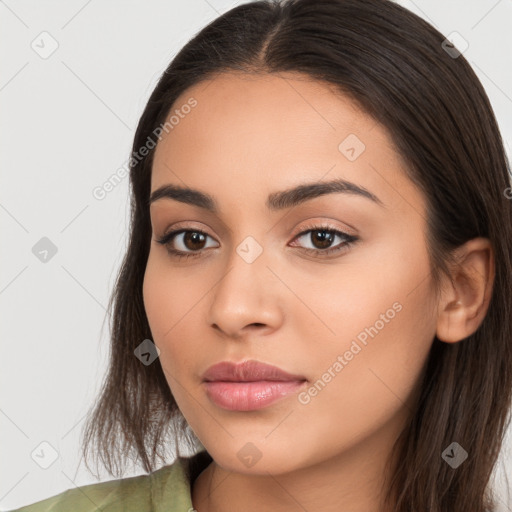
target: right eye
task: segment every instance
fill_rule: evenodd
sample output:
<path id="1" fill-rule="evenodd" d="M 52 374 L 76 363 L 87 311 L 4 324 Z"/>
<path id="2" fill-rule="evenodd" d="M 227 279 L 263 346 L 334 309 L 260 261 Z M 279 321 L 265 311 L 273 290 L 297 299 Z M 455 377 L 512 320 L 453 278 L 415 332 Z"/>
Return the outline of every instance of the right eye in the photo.
<path id="1" fill-rule="evenodd" d="M 183 257 L 196 257 L 201 255 L 201 251 L 206 248 L 205 245 L 206 238 L 212 238 L 206 233 L 196 229 L 178 229 L 180 230 L 171 231 L 156 242 L 165 246 L 172 257 L 182 258 Z M 179 248 L 173 247 L 176 242 Z"/>

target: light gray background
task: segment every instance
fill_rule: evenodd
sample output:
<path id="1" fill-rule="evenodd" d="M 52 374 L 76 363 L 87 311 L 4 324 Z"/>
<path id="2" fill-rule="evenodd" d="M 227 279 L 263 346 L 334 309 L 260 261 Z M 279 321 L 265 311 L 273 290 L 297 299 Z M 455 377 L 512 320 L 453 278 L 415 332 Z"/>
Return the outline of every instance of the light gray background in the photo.
<path id="1" fill-rule="evenodd" d="M 185 42 L 214 18 L 240 2 L 213 0 L 162 1 L 80 0 L 64 1 L 0 1 L 0 46 L 1 158 L 0 217 L 3 252 L 0 278 L 1 336 L 2 341 L 0 423 L 2 442 L 0 482 L 0 508 L 6 510 L 36 501 L 75 486 L 97 481 L 80 464 L 79 435 L 85 413 L 94 400 L 106 367 L 108 351 L 108 325 L 105 321 L 105 309 L 128 238 L 128 177 L 102 200 L 95 199 L 91 193 L 127 162 L 138 117 L 161 72 Z M 457 30 L 470 44 L 464 53 L 489 93 L 510 156 L 512 137 L 512 0 L 405 0 L 400 3 L 430 22 L 445 35 Z M 509 440 L 503 453 L 497 487 L 502 511 L 512 510 L 512 502 L 502 476 L 504 471 L 512 475 Z M 32 252 L 33 246 L 45 236 L 57 247 L 57 253 L 44 264 Z M 35 449 L 40 461 L 48 461 L 52 451 L 39 444 L 45 441 L 54 447 L 59 457 L 48 469 L 42 469 L 30 455 Z M 51 50 L 51 38 L 39 35 L 46 30 L 59 45 L 52 55 L 43 59 L 30 45 L 42 52 Z M 132 474 L 144 472 L 134 468 Z"/>

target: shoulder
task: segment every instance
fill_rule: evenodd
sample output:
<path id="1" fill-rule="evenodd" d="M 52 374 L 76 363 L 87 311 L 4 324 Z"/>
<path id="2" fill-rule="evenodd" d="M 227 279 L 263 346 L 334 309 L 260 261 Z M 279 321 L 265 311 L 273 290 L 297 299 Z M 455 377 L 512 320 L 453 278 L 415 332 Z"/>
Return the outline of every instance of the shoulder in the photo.
<path id="1" fill-rule="evenodd" d="M 59 494 L 35 503 L 23 507 L 9 512 L 95 512 L 99 510 L 106 512 L 124 511 L 145 512 L 175 511 L 186 512 L 192 508 L 190 486 L 188 478 L 188 470 L 191 458 L 180 457 L 171 464 L 163 467 L 149 474 L 96 483 L 70 489 Z"/>

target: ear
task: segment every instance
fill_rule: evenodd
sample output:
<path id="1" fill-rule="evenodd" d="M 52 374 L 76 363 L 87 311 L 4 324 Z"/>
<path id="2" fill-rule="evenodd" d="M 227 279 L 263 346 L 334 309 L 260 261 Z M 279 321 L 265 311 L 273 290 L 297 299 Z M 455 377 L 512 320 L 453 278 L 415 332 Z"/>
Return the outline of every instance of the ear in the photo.
<path id="1" fill-rule="evenodd" d="M 449 343 L 455 343 L 473 334 L 481 324 L 487 312 L 492 292 L 495 273 L 494 251 L 490 242 L 487 238 L 474 238 L 455 250 L 455 254 L 458 264 L 451 271 L 452 282 L 445 286 L 441 294 L 438 306 L 438 315 L 436 336 L 439 340 Z"/>

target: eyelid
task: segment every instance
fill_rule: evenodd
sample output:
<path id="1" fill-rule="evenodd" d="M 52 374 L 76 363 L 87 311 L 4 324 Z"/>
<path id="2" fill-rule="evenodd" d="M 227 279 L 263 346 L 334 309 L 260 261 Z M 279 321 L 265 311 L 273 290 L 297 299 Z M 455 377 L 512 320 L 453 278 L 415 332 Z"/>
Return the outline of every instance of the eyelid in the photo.
<path id="1" fill-rule="evenodd" d="M 175 223 L 170 227 L 165 230 L 162 236 L 163 237 L 167 236 L 167 234 L 180 230 L 192 231 L 196 230 L 202 232 L 203 232 L 212 238 L 215 238 L 206 231 L 211 229 L 207 225 L 207 230 L 203 226 L 195 225 L 194 222 L 196 221 L 181 221 L 176 223 Z"/>
<path id="2" fill-rule="evenodd" d="M 354 237 L 359 236 L 356 230 L 352 226 L 344 225 L 350 228 L 336 226 L 332 221 L 326 219 L 316 218 L 306 220 L 306 225 L 302 225 L 301 229 L 294 235 L 294 239 L 308 231 L 318 229 L 322 229 L 336 231 L 340 232 L 345 235 L 349 237 Z"/>
<path id="3" fill-rule="evenodd" d="M 336 226 L 327 219 L 313 218 L 307 220 L 305 225 L 302 225 L 300 229 L 292 237 L 292 241 L 301 235 L 303 235 L 307 232 L 314 229 L 327 229 L 340 232 L 348 237 L 354 237 L 358 235 L 355 229 L 351 226 L 349 226 L 345 223 L 350 229 L 342 228 Z M 194 221 L 181 221 L 172 225 L 172 228 L 167 228 L 160 238 L 162 239 L 166 237 L 169 233 L 174 232 L 181 230 L 191 231 L 196 230 L 205 234 L 211 238 L 215 239 L 215 237 L 209 233 L 202 227 L 194 225 Z"/>

